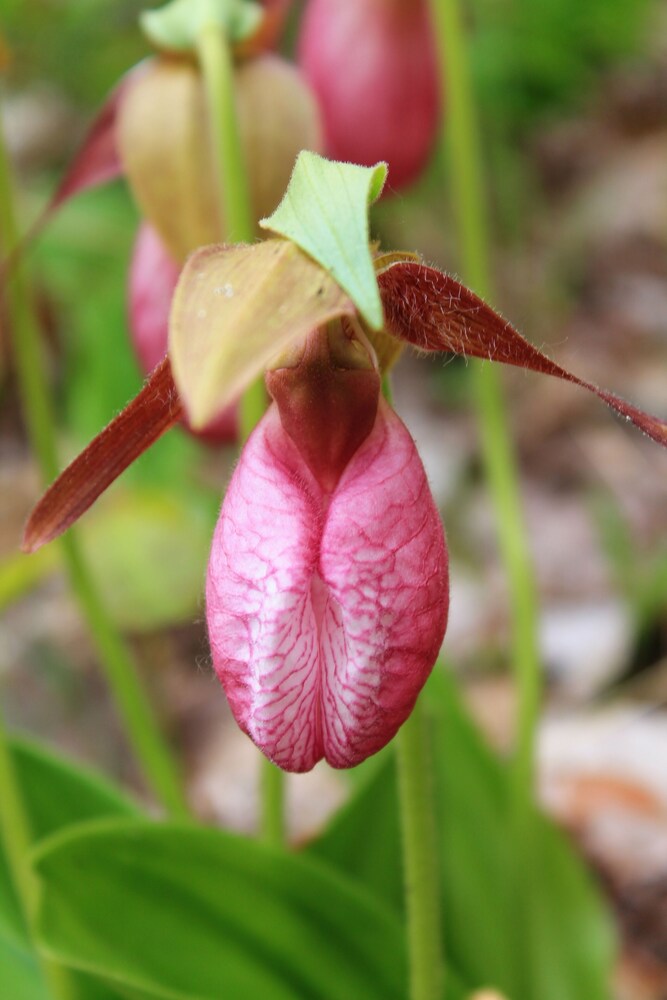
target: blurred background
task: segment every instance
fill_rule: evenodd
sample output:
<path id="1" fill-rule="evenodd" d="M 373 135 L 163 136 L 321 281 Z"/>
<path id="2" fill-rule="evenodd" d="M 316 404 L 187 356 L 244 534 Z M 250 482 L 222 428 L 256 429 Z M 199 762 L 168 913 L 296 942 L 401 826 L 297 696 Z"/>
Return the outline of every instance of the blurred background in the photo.
<path id="1" fill-rule="evenodd" d="M 667 397 L 667 8 L 661 0 L 472 0 L 468 7 L 475 90 L 479 102 L 493 237 L 496 306 L 531 340 L 575 372 L 664 417 Z M 540 788 L 545 805 L 573 834 L 615 906 L 624 945 L 617 997 L 658 1000 L 667 996 L 667 455 L 633 429 L 624 427 L 591 395 L 556 381 L 509 369 L 504 375 L 520 467 L 523 499 L 539 594 L 541 653 L 548 684 L 540 735 Z M 257 753 L 233 724 L 210 667 L 203 617 L 202 584 L 211 532 L 236 453 L 198 444 L 176 428 L 140 459 L 85 517 L 80 528 L 92 570 L 117 624 L 130 639 L 166 728 L 186 763 L 190 798 L 202 816 L 242 830 L 254 825 Z M 0 682 L 8 722 L 99 767 L 143 793 L 54 546 L 28 559 L 17 552 L 23 523 L 41 488 L 25 438 L 5 324 L 0 331 Z M 452 602 L 444 654 L 494 746 L 506 750 L 514 727 L 507 584 L 497 551 L 494 517 L 483 478 L 466 361 L 405 357 L 396 369 L 395 404 L 419 445 L 445 523 L 451 552 Z M 126 331 L 127 270 L 138 214 L 122 181 L 76 197 L 56 215 L 28 252 L 33 288 L 56 401 L 61 462 L 73 457 L 137 391 L 143 379 Z M 102 100 L 120 75 L 146 54 L 135 0 L 3 0 L 0 57 L 5 93 L 3 125 L 15 167 L 22 230 L 39 215 Z M 448 206 L 444 152 L 440 148 L 419 184 L 379 204 L 372 227 L 385 248 L 418 249 L 428 261 L 454 273 L 461 267 Z M 345 796 L 347 779 L 320 766 L 288 783 L 294 836 L 306 837 Z M 303 3 L 291 13 L 283 49 L 292 53 Z"/>

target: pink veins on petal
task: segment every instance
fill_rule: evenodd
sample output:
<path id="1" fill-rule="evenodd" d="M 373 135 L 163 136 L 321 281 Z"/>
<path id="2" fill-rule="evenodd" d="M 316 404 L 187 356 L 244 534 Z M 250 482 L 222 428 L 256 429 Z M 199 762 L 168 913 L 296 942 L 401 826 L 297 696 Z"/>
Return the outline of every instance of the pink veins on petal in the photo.
<path id="1" fill-rule="evenodd" d="M 213 540 L 207 585 L 207 615 L 214 665 L 239 725 L 274 763 L 288 771 L 307 771 L 323 756 L 333 767 L 352 767 L 383 747 L 407 718 L 437 656 L 445 631 L 448 606 L 447 556 L 442 528 L 414 442 L 396 414 L 381 400 L 373 430 L 354 455 L 331 494 L 324 493 L 283 428 L 274 404 L 247 443 L 227 493 Z"/>

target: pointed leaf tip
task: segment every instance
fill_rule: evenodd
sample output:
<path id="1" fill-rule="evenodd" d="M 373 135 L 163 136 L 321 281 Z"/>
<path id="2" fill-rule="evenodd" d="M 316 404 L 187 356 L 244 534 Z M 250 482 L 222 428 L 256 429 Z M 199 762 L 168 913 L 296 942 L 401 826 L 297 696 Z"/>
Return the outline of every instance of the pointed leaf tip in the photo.
<path id="1" fill-rule="evenodd" d="M 371 329 L 380 329 L 383 324 L 383 314 L 369 241 L 369 206 L 379 198 L 386 180 L 388 170 L 386 162 L 370 167 L 332 161 L 309 151 L 302 151 L 297 159 L 285 196 L 271 216 L 260 221 L 260 226 L 293 241 L 322 266 L 348 294 Z"/>
<path id="2" fill-rule="evenodd" d="M 526 340 L 504 319 L 468 288 L 436 269 L 419 263 L 401 262 L 391 266 L 381 273 L 378 278 L 388 331 L 401 340 L 425 351 L 447 351 L 454 354 L 496 361 L 553 376 L 588 389 L 659 444 L 667 447 L 667 423 L 626 402 L 614 394 L 578 377 L 551 360 Z"/>
<path id="3" fill-rule="evenodd" d="M 57 478 L 32 511 L 25 529 L 22 545 L 23 552 L 31 553 L 64 533 L 92 504 L 121 473 L 160 436 L 180 418 L 182 409 L 173 380 L 169 361 L 166 357 L 154 370 L 140 392 L 128 405 Z"/>
<path id="4" fill-rule="evenodd" d="M 355 314 L 354 304 L 333 278 L 289 240 L 273 239 L 256 245 L 212 246 L 202 248 L 190 257 L 182 272 L 172 301 L 169 341 L 175 381 L 193 427 L 200 430 L 228 403 L 239 396 L 265 369 L 272 359 L 313 329 L 339 316 Z"/>

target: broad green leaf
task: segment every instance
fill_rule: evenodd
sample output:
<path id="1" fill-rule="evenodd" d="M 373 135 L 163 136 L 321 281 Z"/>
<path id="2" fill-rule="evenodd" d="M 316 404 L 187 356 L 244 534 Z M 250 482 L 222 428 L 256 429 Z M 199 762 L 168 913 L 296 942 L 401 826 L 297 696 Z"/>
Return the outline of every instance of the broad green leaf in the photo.
<path id="1" fill-rule="evenodd" d="M 492 985 L 517 1000 L 609 1000 L 608 979 L 614 956 L 614 941 L 610 920 L 584 866 L 560 832 L 545 817 L 535 817 L 533 863 L 519 854 L 509 811 L 509 782 L 507 770 L 486 746 L 464 708 L 452 677 L 437 669 L 425 692 L 434 723 L 435 773 L 440 835 L 440 874 L 442 882 L 444 942 L 448 963 L 472 989 Z M 402 906 L 400 879 L 401 858 L 395 764 L 389 757 L 371 773 L 367 782 L 307 850 L 358 880 L 393 907 Z M 529 923 L 517 919 L 517 897 L 529 916 Z"/>
<path id="2" fill-rule="evenodd" d="M 16 778 L 22 793 L 31 831 L 35 840 L 39 840 L 71 824 L 98 817 L 139 815 L 139 809 L 113 786 L 88 770 L 81 768 L 26 740 L 13 739 L 11 745 Z M 0 849 L 0 940 L 9 934 L 15 941 L 25 941 L 23 926 L 11 887 L 4 853 Z"/>
<path id="3" fill-rule="evenodd" d="M 363 884 L 397 912 L 402 912 L 404 891 L 400 847 L 400 834 L 396 788 L 396 770 L 393 752 L 388 752 L 373 766 L 361 785 L 355 789 L 348 802 L 335 814 L 322 834 L 307 845 L 307 853 L 320 858 Z"/>
<path id="4" fill-rule="evenodd" d="M 13 738 L 12 749 L 17 778 L 23 794 L 32 832 L 35 839 L 41 839 L 58 831 L 66 825 L 100 817 L 123 816 L 127 817 L 142 815 L 139 806 L 109 781 L 94 772 L 26 739 Z"/>
<path id="5" fill-rule="evenodd" d="M 202 248 L 190 257 L 181 273 L 173 299 L 170 318 L 169 347 L 174 379 L 193 426 L 201 428 L 227 404 L 237 397 L 266 367 L 270 361 L 313 329 L 339 316 L 355 314 L 354 305 L 336 281 L 294 244 L 285 240 L 269 240 L 253 246 L 212 246 Z"/>
<path id="6" fill-rule="evenodd" d="M 259 225 L 293 241 L 325 268 L 348 294 L 371 329 L 378 330 L 383 326 L 383 311 L 369 241 L 369 207 L 381 194 L 387 175 L 387 165 L 383 163 L 368 167 L 328 160 L 310 151 L 302 151 L 297 159 L 289 185 L 281 203 L 271 216 L 260 221 Z"/>
<path id="7" fill-rule="evenodd" d="M 25 943 L 18 943 L 6 937 L 0 928 L 0 986 L 2 990 L 0 995 L 5 996 L 10 1000 L 50 1000 L 49 993 L 37 961 L 34 955 Z"/>
<path id="8" fill-rule="evenodd" d="M 35 839 L 49 835 L 69 824 L 96 817 L 138 815 L 138 809 L 111 785 L 86 770 L 81 769 L 26 741 L 13 740 L 11 746 L 17 780 L 22 791 L 30 825 Z M 9 1000 L 48 1000 L 49 995 L 37 960 L 26 934 L 24 923 L 17 905 L 4 853 L 0 844 L 0 996 Z M 87 976 L 76 975 L 77 1000 L 109 1000 L 120 995 L 104 983 Z"/>
<path id="9" fill-rule="evenodd" d="M 42 943 L 50 954 L 75 967 L 101 973 L 131 987 L 147 990 L 172 1000 L 244 1000 L 250 998 L 330 1000 L 334 997 L 370 1000 L 404 1000 L 406 969 L 402 927 L 398 919 L 362 890 L 324 865 L 224 832 L 178 824 L 157 824 L 119 820 L 87 824 L 46 841 L 35 853 L 34 865 L 42 886 L 37 921 Z"/>
<path id="10" fill-rule="evenodd" d="M 210 26 L 222 29 L 229 42 L 238 42 L 247 38 L 257 30 L 262 19 L 262 10 L 260 5 L 249 0 L 172 0 L 163 7 L 142 12 L 139 18 L 141 27 L 149 41 L 158 48 L 171 52 L 187 53 L 196 51 L 198 37 L 202 30 Z"/>

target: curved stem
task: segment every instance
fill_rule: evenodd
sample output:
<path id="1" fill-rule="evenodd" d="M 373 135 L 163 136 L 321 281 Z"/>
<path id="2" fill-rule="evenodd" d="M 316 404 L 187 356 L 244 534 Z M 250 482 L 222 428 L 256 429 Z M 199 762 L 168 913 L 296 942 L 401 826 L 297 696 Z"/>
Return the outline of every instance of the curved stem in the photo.
<path id="1" fill-rule="evenodd" d="M 28 861 L 28 856 L 32 840 L 28 819 L 26 814 L 3 718 L 0 712 L 0 787 L 2 794 L 0 813 L 0 843 L 3 847 L 12 884 L 16 893 L 28 938 L 33 939 L 33 922 L 37 897 L 37 882 Z M 67 969 L 53 961 L 43 958 L 36 952 L 40 966 L 50 994 L 58 1000 L 70 1000 L 76 992 Z"/>
<path id="2" fill-rule="evenodd" d="M 285 809 L 284 805 L 285 791 L 285 775 L 283 771 L 262 756 L 261 767 L 261 799 L 262 803 L 261 836 L 266 843 L 278 846 L 284 844 L 286 837 Z"/>
<path id="3" fill-rule="evenodd" d="M 441 1000 L 445 970 L 441 913 L 441 899 L 433 763 L 429 732 L 422 704 L 419 698 L 412 712 L 397 734 L 398 787 L 407 925 L 409 967 L 409 1000 Z M 385 373 L 382 382 L 382 394 L 388 402 L 392 401 L 391 376 Z"/>
<path id="4" fill-rule="evenodd" d="M 136 754 L 148 783 L 167 811 L 174 815 L 185 816 L 187 811 L 175 763 L 162 737 L 151 706 L 139 680 L 137 666 L 106 611 L 81 553 L 75 531 L 71 530 L 61 543 L 67 572 L 89 630 L 104 673 L 125 726 L 129 740 Z M 16 370 L 26 425 L 45 485 L 54 479 L 59 471 L 51 399 L 42 356 L 39 333 L 33 315 L 26 276 L 20 257 L 15 260 L 7 286 L 7 300 Z M 0 236 L 7 256 L 18 243 L 18 232 L 14 216 L 9 162 L 3 138 L 0 134 Z"/>
<path id="5" fill-rule="evenodd" d="M 197 50 L 204 84 L 213 150 L 219 178 L 217 189 L 225 241 L 230 242 L 251 242 L 254 236 L 254 227 L 250 204 L 249 191 L 234 97 L 234 82 L 232 57 L 229 44 L 223 29 L 214 23 L 209 23 L 202 28 L 197 41 Z"/>
<path id="6" fill-rule="evenodd" d="M 441 904 L 432 765 L 428 733 L 422 705 L 418 700 L 409 719 L 404 723 L 397 736 L 398 781 L 402 836 L 410 976 L 409 1000 L 441 1000 L 444 976 L 441 923 Z"/>
<path id="7" fill-rule="evenodd" d="M 526 986 L 531 993 L 531 937 L 534 920 L 527 891 L 533 860 L 533 818 L 535 795 L 535 747 L 542 685 L 537 634 L 537 603 L 534 579 L 521 506 L 519 479 L 500 375 L 489 363 L 476 361 L 472 368 L 472 379 L 487 475 L 496 513 L 501 554 L 509 580 L 512 614 L 512 661 L 518 697 L 515 749 L 512 767 L 512 801 L 515 871 L 510 877 L 509 894 L 512 912 L 507 917 L 522 928 L 527 940 L 515 963 L 516 989 Z M 448 133 L 451 197 L 455 209 L 461 252 L 461 266 L 464 277 L 482 297 L 492 295 L 488 249 L 489 243 L 482 153 L 459 0 L 430 0 L 440 58 L 444 113 L 443 124 Z"/>
<path id="8" fill-rule="evenodd" d="M 541 687 L 536 621 L 536 594 L 520 499 L 519 479 L 500 376 L 488 362 L 474 362 L 472 376 L 486 468 L 497 517 L 500 549 L 509 577 L 513 619 L 513 660 L 519 700 L 514 775 L 515 810 L 523 816 L 532 810 L 534 787 L 534 753 Z M 483 297 L 491 294 L 485 190 L 478 128 L 466 54 L 466 42 L 458 0 L 430 0 L 442 67 L 443 98 L 446 102 L 444 122 L 449 134 L 452 200 L 456 211 L 464 279 Z"/>
<path id="9" fill-rule="evenodd" d="M 222 28 L 214 24 L 207 24 L 201 31 L 196 45 L 204 84 L 213 150 L 218 173 L 218 193 L 223 233 L 226 242 L 250 242 L 254 239 L 255 229 L 234 98 L 234 82 L 232 57 L 228 41 Z M 274 844 L 282 844 L 285 838 L 284 801 L 284 773 L 262 757 L 260 786 L 262 810 L 260 826 L 263 839 Z M 248 388 L 240 403 L 241 441 L 245 442 L 265 411 L 266 399 L 263 379 L 259 379 Z"/>

